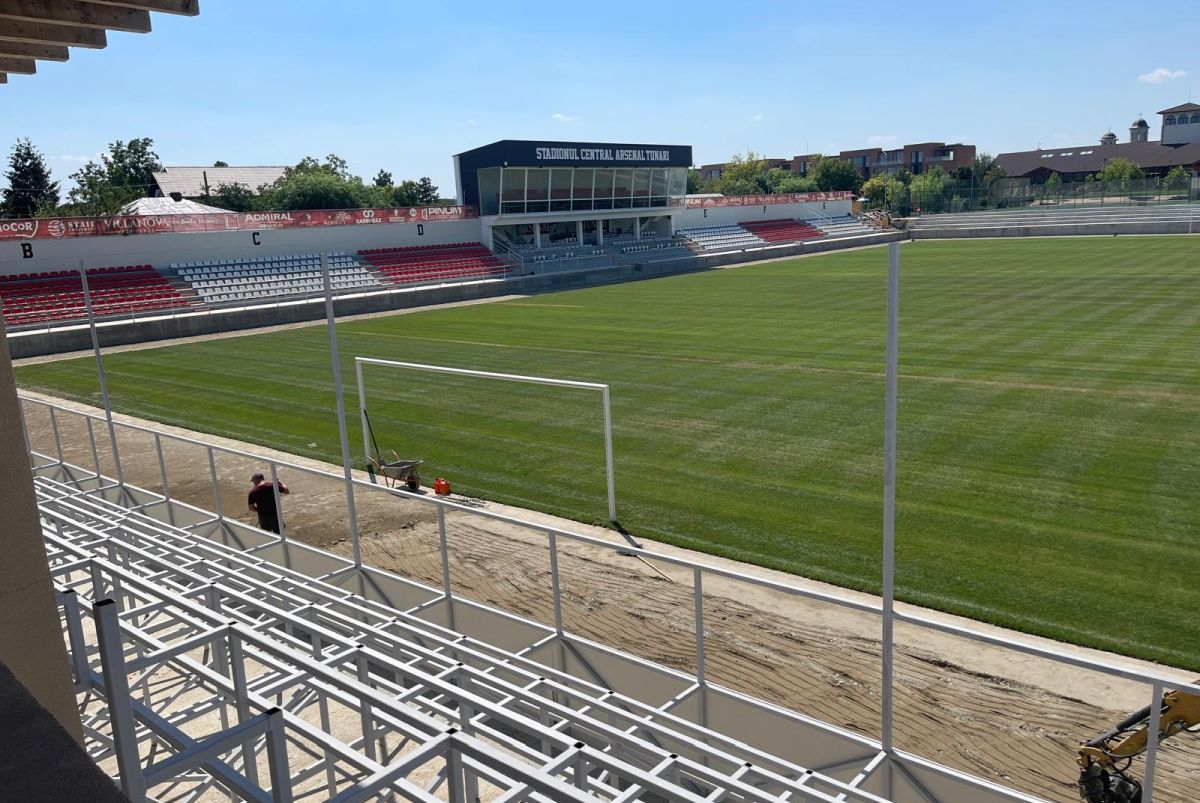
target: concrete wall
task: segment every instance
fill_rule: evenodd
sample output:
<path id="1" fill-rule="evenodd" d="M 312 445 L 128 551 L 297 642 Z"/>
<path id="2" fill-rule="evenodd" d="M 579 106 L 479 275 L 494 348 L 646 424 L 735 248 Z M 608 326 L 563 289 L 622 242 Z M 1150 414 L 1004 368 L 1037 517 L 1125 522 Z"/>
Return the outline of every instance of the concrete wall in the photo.
<path id="1" fill-rule="evenodd" d="M 1147 234 L 1192 234 L 1190 223 L 1186 220 L 1172 221 L 1108 223 L 1041 224 L 1037 225 L 1013 225 L 942 227 L 924 225 L 911 229 L 911 239 L 985 238 L 994 237 L 1060 236 L 1103 236 Z M 1199 227 L 1195 233 L 1200 233 Z"/>
<path id="2" fill-rule="evenodd" d="M 3 501 L 0 505 L 0 542 L 3 546 L 3 558 L 0 562 L 0 660 L 44 708 L 82 745 L 82 730 L 43 541 L 30 463 L 23 437 L 23 428 L 8 349 L 0 348 L 0 486 L 3 490 Z M 5 332 L 0 320 L 0 335 Z"/>
<path id="3" fill-rule="evenodd" d="M 676 228 L 688 228 L 723 225 L 733 225 L 741 222 L 790 218 L 807 219 L 823 216 L 832 217 L 841 217 L 850 213 L 851 202 L 847 200 L 797 204 L 776 204 L 752 206 L 726 207 L 718 207 L 699 209 L 683 209 L 674 220 Z"/>
<path id="4" fill-rule="evenodd" d="M 366 248 L 439 244 L 480 241 L 480 221 L 473 219 L 460 221 L 442 221 L 418 223 L 333 226 L 316 229 L 265 229 L 254 231 L 120 235 L 0 243 L 0 275 L 78 268 L 81 258 L 88 267 L 136 264 L 148 264 L 164 269 L 173 262 L 283 255 L 301 252 L 336 251 L 354 252 Z M 33 255 L 27 256 L 26 245 Z"/>

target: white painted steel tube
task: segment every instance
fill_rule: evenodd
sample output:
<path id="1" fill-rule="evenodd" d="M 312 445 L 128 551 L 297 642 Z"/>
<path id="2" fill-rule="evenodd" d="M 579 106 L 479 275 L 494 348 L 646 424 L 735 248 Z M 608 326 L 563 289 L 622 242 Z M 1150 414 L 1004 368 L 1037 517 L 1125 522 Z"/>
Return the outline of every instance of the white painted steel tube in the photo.
<path id="1" fill-rule="evenodd" d="M 347 432 L 344 399 L 329 267 L 327 254 L 323 252 L 319 255 L 324 288 L 327 325 L 330 346 L 338 423 L 347 500 L 349 527 L 352 541 L 353 557 L 356 568 L 361 569 L 362 561 L 354 494 L 354 484 Z"/>
<path id="2" fill-rule="evenodd" d="M 885 419 L 885 445 L 882 577 L 882 618 L 881 741 L 884 751 L 890 753 L 893 747 L 893 709 L 894 597 L 896 450 L 898 395 L 899 243 L 893 242 L 888 245 L 888 256 Z"/>

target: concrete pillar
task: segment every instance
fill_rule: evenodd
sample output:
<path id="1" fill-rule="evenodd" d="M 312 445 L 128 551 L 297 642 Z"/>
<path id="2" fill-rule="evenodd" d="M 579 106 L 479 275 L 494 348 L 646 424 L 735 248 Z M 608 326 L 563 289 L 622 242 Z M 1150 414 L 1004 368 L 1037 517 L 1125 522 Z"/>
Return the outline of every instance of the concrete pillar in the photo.
<path id="1" fill-rule="evenodd" d="M 604 242 L 604 234 L 603 225 L 604 221 L 601 219 L 596 219 L 596 226 L 597 244 L 602 246 Z"/>
<path id="2" fill-rule="evenodd" d="M 0 660 L 45 709 L 82 745 L 83 737 L 72 680 L 44 548 L 29 459 L 25 447 L 13 373 L 4 324 L 0 321 L 0 386 L 0 488 L 4 488 L 4 503 L 0 505 L 0 542 L 4 557 L 0 562 Z"/>
<path id="3" fill-rule="evenodd" d="M 641 217 L 637 217 L 633 219 L 634 225 L 635 241 L 640 241 L 641 237 Z"/>
<path id="4" fill-rule="evenodd" d="M 576 221 L 577 225 L 577 240 L 579 245 L 583 245 L 584 236 L 583 221 L 581 220 Z"/>
<path id="5" fill-rule="evenodd" d="M 542 247 L 541 228 L 541 224 L 535 222 L 534 225 L 535 247 L 540 249 Z"/>

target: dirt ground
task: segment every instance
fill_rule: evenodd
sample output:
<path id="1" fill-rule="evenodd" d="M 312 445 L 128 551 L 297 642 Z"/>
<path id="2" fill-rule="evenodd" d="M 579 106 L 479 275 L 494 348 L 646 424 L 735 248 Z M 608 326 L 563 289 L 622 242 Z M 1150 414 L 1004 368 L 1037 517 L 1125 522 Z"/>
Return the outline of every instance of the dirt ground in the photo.
<path id="1" fill-rule="evenodd" d="M 1076 801 L 1074 751 L 1078 742 L 1104 730 L 1149 701 L 1150 688 L 907 625 L 896 626 L 896 743 L 900 748 L 1053 801 Z M 880 715 L 880 623 L 878 617 L 736 581 L 709 577 L 705 581 L 706 664 L 709 680 L 878 739 Z M 566 629 L 670 667 L 695 669 L 692 572 L 663 564 L 650 565 L 612 550 L 559 541 Z M 468 514 L 450 514 L 447 518 L 454 592 L 548 624 L 554 620 L 545 534 Z M 433 507 L 373 492 L 356 494 L 364 562 L 435 585 L 442 583 L 437 531 Z M 343 482 L 284 469 L 280 476 L 293 489 L 284 506 L 289 537 L 349 556 L 345 488 Z M 1155 801 L 1193 801 L 1200 797 L 1200 743 L 1186 733 L 1166 743 L 1160 755 Z M 207 454 L 202 447 L 163 440 L 171 496 L 205 508 L 214 508 Z M 162 490 L 162 477 L 151 435 L 117 429 L 126 481 L 151 490 Z M 250 474 L 264 464 L 217 454 L 216 465 L 224 514 L 250 522 L 244 498 Z M 780 573 L 643 540 L 646 549 L 861 601 L 873 598 Z M 66 461 L 90 468 L 93 459 L 82 417 L 58 414 L 58 438 Z M 161 432 L 190 437 L 340 474 L 341 468 L 237 442 L 119 416 L 117 420 L 148 425 Z M 27 430 L 34 449 L 54 456 L 57 448 L 46 408 L 26 403 Z M 615 532 L 478 500 L 486 508 L 621 543 Z M 1033 643 L 1051 642 L 901 604 L 899 609 Z M 1118 656 L 1054 644 L 1077 655 L 1104 659 L 1129 668 L 1154 668 L 1182 681 L 1191 676 Z M 103 423 L 93 427 L 104 472 L 112 474 Z M 96 410 L 65 402 L 69 408 Z"/>

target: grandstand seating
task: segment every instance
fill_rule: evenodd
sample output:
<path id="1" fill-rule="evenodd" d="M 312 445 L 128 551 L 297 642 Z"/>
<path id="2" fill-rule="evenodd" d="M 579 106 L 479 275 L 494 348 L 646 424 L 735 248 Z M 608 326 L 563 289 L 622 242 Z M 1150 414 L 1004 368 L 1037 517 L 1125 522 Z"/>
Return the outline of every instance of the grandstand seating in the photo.
<path id="1" fill-rule="evenodd" d="M 378 272 L 396 284 L 410 284 L 486 278 L 502 278 L 507 272 L 507 267 L 484 246 L 478 243 L 454 243 L 449 245 L 425 246 L 361 250 L 357 253 Z"/>
<path id="2" fill-rule="evenodd" d="M 807 223 L 791 219 L 776 219 L 766 221 L 744 222 L 739 225 L 746 230 L 768 242 L 791 242 L 805 240 L 825 236 L 824 232 Z"/>
<path id="3" fill-rule="evenodd" d="M 262 259 L 211 260 L 175 263 L 171 265 L 195 290 L 207 304 L 237 303 L 257 299 L 321 293 L 323 289 L 319 255 L 310 253 L 271 257 Z M 366 268 L 351 256 L 343 253 L 331 253 L 329 257 L 331 286 L 336 291 L 381 289 L 380 285 Z"/>
<path id="4" fill-rule="evenodd" d="M 859 220 L 849 215 L 843 217 L 819 219 L 810 219 L 807 223 L 827 235 L 834 237 L 874 233 L 876 230 Z"/>
<path id="5" fill-rule="evenodd" d="M 763 239 L 738 225 L 715 226 L 680 229 L 676 232 L 701 249 L 706 250 L 717 250 L 761 246 L 767 244 Z"/>
<path id="6" fill-rule="evenodd" d="M 81 280 L 77 271 L 60 270 L 56 271 L 0 277 L 0 298 L 3 302 L 3 311 L 8 327 L 85 318 L 86 310 Z M 158 311 L 189 306 L 190 301 L 150 265 L 135 265 L 88 269 L 88 282 L 94 314 L 100 316 Z"/>

